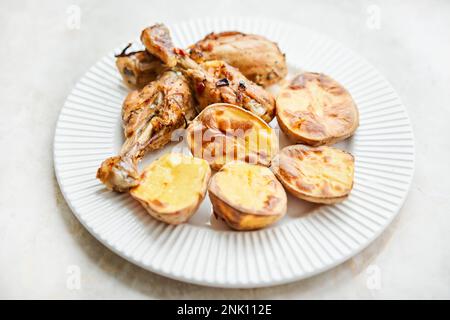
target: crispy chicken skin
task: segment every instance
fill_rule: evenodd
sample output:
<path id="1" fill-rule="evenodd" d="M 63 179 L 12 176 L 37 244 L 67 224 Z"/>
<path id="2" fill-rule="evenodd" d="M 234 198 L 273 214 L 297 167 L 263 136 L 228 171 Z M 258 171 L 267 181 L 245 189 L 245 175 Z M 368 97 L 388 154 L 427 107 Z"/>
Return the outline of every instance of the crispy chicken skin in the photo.
<path id="1" fill-rule="evenodd" d="M 190 57 L 198 63 L 211 60 L 221 60 L 238 69 L 248 79 L 264 87 L 277 83 L 287 75 L 287 69 L 285 56 L 279 48 L 277 44 L 259 35 L 247 34 L 235 31 L 228 31 L 219 33 L 210 33 L 205 38 L 190 46 Z M 168 67 L 174 67 L 176 63 L 176 55 L 170 50 L 171 46 L 170 33 L 166 26 L 159 24 L 143 29 L 140 40 L 146 47 L 147 51 L 139 51 L 126 54 L 127 46 L 122 53 L 117 56 L 116 64 L 126 84 L 132 89 L 140 88 L 152 81 Z"/>
<path id="2" fill-rule="evenodd" d="M 125 52 L 130 46 L 129 44 L 119 55 L 116 55 L 116 65 L 121 75 L 126 86 L 131 89 L 140 89 L 152 81 L 156 80 L 159 75 L 163 73 L 166 68 L 157 57 L 151 55 L 144 51 L 138 51 L 127 53 Z"/>
<path id="3" fill-rule="evenodd" d="M 141 34 L 141 41 L 144 45 L 149 53 L 155 56 L 161 60 L 167 67 L 173 67 L 177 64 L 177 60 L 176 55 L 171 49 L 173 47 L 171 38 L 170 33 L 168 29 L 165 25 L 161 24 L 156 24 L 143 30 Z"/>
<path id="4" fill-rule="evenodd" d="M 207 61 L 199 65 L 199 67 L 187 70 L 186 73 L 193 83 L 197 100 L 199 104 L 199 109 L 202 110 L 211 104 L 219 102 L 229 103 L 235 105 L 240 106 L 260 117 L 266 122 L 270 122 L 275 115 L 275 101 L 273 97 L 261 87 L 250 81 L 235 68 L 222 61 L 216 60 L 214 61 Z"/>
<path id="5" fill-rule="evenodd" d="M 133 157 L 126 155 L 121 156 L 117 156 L 111 157 L 105 160 L 101 165 L 97 171 L 96 177 L 110 190 L 121 192 L 126 192 L 131 188 L 139 185 L 139 175 L 137 171 L 137 159 Z"/>
<path id="6" fill-rule="evenodd" d="M 131 153 L 141 157 L 148 151 L 159 149 L 170 141 L 172 132 L 177 129 L 185 126 L 187 122 L 193 119 L 196 114 L 192 97 L 189 85 L 186 79 L 181 73 L 174 71 L 166 71 L 158 80 L 146 86 L 141 91 L 134 91 L 130 92 L 123 103 L 122 116 L 124 134 L 127 140 L 122 148 L 122 152 Z"/>
<path id="7" fill-rule="evenodd" d="M 164 25 L 158 24 L 146 29 L 144 45 L 149 53 L 159 56 L 164 63 L 164 58 L 174 53 L 177 62 L 176 68 L 182 71 L 191 81 L 195 90 L 195 94 L 201 110 L 212 103 L 229 103 L 234 104 L 252 112 L 261 117 L 264 121 L 269 122 L 275 117 L 275 100 L 272 95 L 259 86 L 248 79 L 235 68 L 223 61 L 207 61 L 203 63 L 198 63 L 189 57 L 185 51 L 174 47 L 170 40 L 169 30 Z M 164 38 L 163 44 L 159 39 Z M 152 29 L 160 29 L 160 31 L 156 31 Z"/>
<path id="8" fill-rule="evenodd" d="M 273 84 L 284 78 L 287 74 L 287 69 L 285 55 L 282 53 L 277 44 L 261 36 L 232 31 L 217 33 L 211 33 L 190 47 L 190 57 L 199 62 L 213 60 L 222 60 L 236 68 L 249 79 L 258 84 L 265 87 Z"/>
<path id="9" fill-rule="evenodd" d="M 194 104 L 189 84 L 181 73 L 174 71 L 166 71 L 155 81 L 150 83 L 141 90 L 131 91 L 123 103 L 122 114 L 124 133 L 126 140 L 120 151 L 119 155 L 105 160 L 97 172 L 97 177 L 111 190 L 124 192 L 139 184 L 139 176 L 137 172 L 137 163 L 147 151 L 158 149 L 171 141 L 172 135 L 177 129 L 185 127 L 188 121 L 194 118 L 195 114 Z"/>

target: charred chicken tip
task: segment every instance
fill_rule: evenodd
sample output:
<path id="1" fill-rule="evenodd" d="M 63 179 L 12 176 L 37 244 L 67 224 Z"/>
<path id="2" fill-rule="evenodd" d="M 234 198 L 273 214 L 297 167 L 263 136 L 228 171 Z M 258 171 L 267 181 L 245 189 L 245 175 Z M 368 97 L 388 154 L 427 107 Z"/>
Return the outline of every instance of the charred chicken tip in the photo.
<path id="1" fill-rule="evenodd" d="M 116 58 L 121 57 L 125 57 L 131 55 L 129 54 L 133 54 L 133 52 L 131 52 L 127 54 L 126 52 L 132 45 L 132 43 L 129 43 L 121 52 L 121 53 L 115 55 Z"/>

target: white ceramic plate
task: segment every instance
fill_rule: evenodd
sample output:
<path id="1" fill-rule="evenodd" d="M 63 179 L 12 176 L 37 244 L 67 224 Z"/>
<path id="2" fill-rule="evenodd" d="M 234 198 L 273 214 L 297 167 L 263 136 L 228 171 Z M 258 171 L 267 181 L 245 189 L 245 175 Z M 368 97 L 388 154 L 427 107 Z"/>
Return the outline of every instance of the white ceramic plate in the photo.
<path id="1" fill-rule="evenodd" d="M 354 188 L 349 198 L 340 204 L 327 206 L 312 205 L 289 196 L 287 216 L 277 224 L 267 229 L 251 232 L 236 232 L 229 230 L 220 222 L 211 217 L 211 206 L 207 196 L 194 217 L 186 224 L 178 226 L 166 225 L 151 218 L 138 203 L 128 195 L 107 191 L 95 177 L 96 170 L 104 159 L 117 153 L 123 141 L 120 116 L 122 102 L 127 92 L 115 67 L 113 54 L 121 51 L 123 45 L 103 58 L 86 73 L 68 97 L 58 120 L 54 142 L 54 162 L 57 179 L 66 200 L 81 223 L 100 241 L 119 255 L 146 269 L 171 278 L 204 285 L 223 287 L 257 287 L 281 284 L 308 277 L 333 267 L 358 253 L 379 235 L 397 214 L 407 195 L 414 168 L 414 147 L 412 131 L 406 111 L 392 87 L 370 64 L 352 52 L 326 37 L 301 27 L 269 20 L 235 18 L 231 19 L 204 19 L 169 25 L 176 46 L 185 47 L 212 31 L 235 30 L 263 35 L 277 42 L 286 55 L 291 74 L 301 69 L 326 73 L 344 85 L 355 99 L 360 112 L 360 127 L 352 138 L 338 145 L 352 153 L 356 159 Z M 144 164 L 168 151 L 173 145 L 163 150 L 146 156 Z"/>

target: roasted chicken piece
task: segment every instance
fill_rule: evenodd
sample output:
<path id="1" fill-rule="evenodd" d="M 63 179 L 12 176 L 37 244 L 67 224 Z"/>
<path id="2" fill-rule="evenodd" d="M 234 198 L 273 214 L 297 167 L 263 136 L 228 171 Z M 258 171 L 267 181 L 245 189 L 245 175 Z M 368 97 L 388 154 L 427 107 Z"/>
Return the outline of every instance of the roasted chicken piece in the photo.
<path id="1" fill-rule="evenodd" d="M 171 38 L 170 33 L 166 26 L 162 24 L 156 24 L 151 27 L 147 28 L 143 30 L 140 37 L 141 41 L 144 45 L 148 52 L 159 58 L 166 66 L 171 67 L 175 67 L 177 63 L 176 53 L 172 50 L 173 46 Z"/>
<path id="2" fill-rule="evenodd" d="M 127 139 L 122 149 L 128 153 L 137 154 L 140 158 L 148 151 L 159 149 L 170 141 L 172 132 L 176 129 L 187 126 L 187 122 L 193 119 L 196 114 L 194 103 L 189 84 L 184 76 L 177 71 L 169 70 L 162 74 L 158 80 L 146 86 L 141 91 L 134 91 L 130 92 L 124 101 L 122 111 L 122 118 L 125 138 Z"/>
<path id="3" fill-rule="evenodd" d="M 268 123 L 275 117 L 275 101 L 271 94 L 248 79 L 235 68 L 222 61 L 216 60 L 204 62 L 194 68 L 187 69 L 185 73 L 193 83 L 195 90 L 195 95 L 199 105 L 199 109 L 202 110 L 211 104 L 221 102 L 227 103 L 239 106 L 250 111 L 261 118 Z"/>
<path id="4" fill-rule="evenodd" d="M 205 38 L 190 46 L 190 57 L 199 63 L 210 60 L 221 60 L 238 69 L 248 79 L 264 87 L 277 83 L 287 75 L 285 56 L 280 50 L 277 44 L 261 36 L 232 31 L 218 33 L 210 33 Z M 152 81 L 168 67 L 176 66 L 176 55 L 169 50 L 162 51 L 157 55 L 161 60 L 145 51 L 139 51 L 126 53 L 129 44 L 117 57 L 116 64 L 126 84 L 132 89 L 140 88 Z M 146 28 L 140 36 L 145 46 L 154 47 L 154 50 L 159 50 L 158 46 L 167 47 L 170 40 L 162 25 L 157 28 Z M 155 43 L 148 40 L 154 38 Z"/>
<path id="5" fill-rule="evenodd" d="M 205 38 L 190 46 L 190 57 L 199 62 L 213 60 L 222 60 L 236 68 L 249 79 L 258 84 L 265 87 L 275 83 L 284 78 L 287 74 L 287 69 L 285 56 L 280 50 L 277 44 L 261 36 L 232 31 L 217 33 L 210 33 Z"/>
<path id="6" fill-rule="evenodd" d="M 187 125 L 188 121 L 195 117 L 194 101 L 187 80 L 181 73 L 169 70 L 163 73 L 156 81 L 152 82 L 140 90 L 130 92 L 123 103 L 122 114 L 124 133 L 126 140 L 120 151 L 119 155 L 105 160 L 97 172 L 97 177 L 111 190 L 124 192 L 139 184 L 139 175 L 137 171 L 137 163 L 147 151 L 158 149 L 171 141 L 174 131 Z"/>
<path id="7" fill-rule="evenodd" d="M 121 192 L 126 192 L 132 187 L 139 185 L 139 179 L 140 177 L 137 171 L 137 165 L 138 159 L 130 155 L 125 154 L 111 157 L 103 161 L 101 165 L 97 171 L 96 177 L 110 190 Z"/>
<path id="8" fill-rule="evenodd" d="M 182 71 L 193 83 L 197 100 L 201 110 L 213 103 L 228 103 L 236 105 L 248 110 L 261 117 L 264 121 L 269 122 L 275 117 L 275 100 L 272 95 L 256 84 L 248 79 L 235 68 L 222 61 L 217 60 L 198 63 L 189 57 L 185 51 L 174 47 L 170 39 L 170 33 L 166 26 L 158 24 L 145 29 L 142 33 L 141 39 L 149 53 L 155 55 L 168 65 L 173 63 L 173 56 L 177 60 L 176 68 Z"/>
<path id="9" fill-rule="evenodd" d="M 126 53 L 126 51 L 131 45 L 130 43 L 120 54 L 116 55 L 116 65 L 123 78 L 123 82 L 131 89 L 140 89 L 154 80 L 167 69 L 161 62 L 159 59 L 154 56 L 149 54 L 145 51 L 138 51 Z"/>

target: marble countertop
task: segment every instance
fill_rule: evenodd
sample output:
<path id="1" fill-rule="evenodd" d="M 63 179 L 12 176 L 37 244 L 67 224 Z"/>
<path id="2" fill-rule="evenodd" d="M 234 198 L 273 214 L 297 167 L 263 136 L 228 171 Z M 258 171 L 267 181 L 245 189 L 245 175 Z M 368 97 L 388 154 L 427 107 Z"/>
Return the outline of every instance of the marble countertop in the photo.
<path id="1" fill-rule="evenodd" d="M 409 298 L 450 298 L 450 125 L 450 2 L 446 1 L 309 1 L 220 1 L 212 3 L 205 1 L 134 1 L 126 7 L 123 1 L 64 0 L 60 1 L 1 1 L 0 6 L 0 36 L 2 40 L 0 68 L 0 145 L 2 152 L 0 159 L 0 298 L 61 298 L 70 299 L 135 298 L 139 299 L 202 298 L 248 299 Z M 58 113 L 73 85 L 96 60 L 119 44 L 135 38 L 142 27 L 157 21 L 172 22 L 189 18 L 220 15 L 265 16 L 298 23 L 327 34 L 365 57 L 389 80 L 404 102 L 412 121 L 416 143 L 416 171 L 409 195 L 401 211 L 390 227 L 374 242 L 360 254 L 334 269 L 306 280 L 277 287 L 245 290 L 208 288 L 174 281 L 143 270 L 112 253 L 90 235 L 78 222 L 63 199 L 54 175 L 52 155 L 52 141 Z M 73 281 L 73 275 L 79 275 L 79 281 Z"/>

